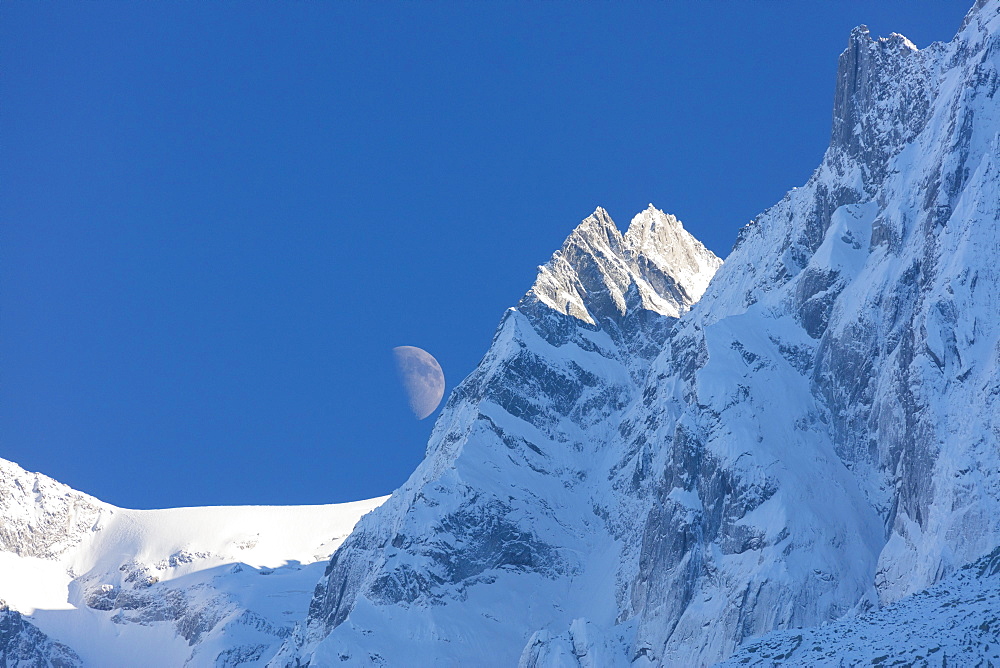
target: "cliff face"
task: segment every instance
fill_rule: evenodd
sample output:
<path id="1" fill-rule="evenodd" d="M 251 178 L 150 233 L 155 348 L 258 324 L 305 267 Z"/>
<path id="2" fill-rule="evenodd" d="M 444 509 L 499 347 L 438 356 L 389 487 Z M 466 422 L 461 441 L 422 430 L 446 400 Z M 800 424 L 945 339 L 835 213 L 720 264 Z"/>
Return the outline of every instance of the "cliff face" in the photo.
<path id="1" fill-rule="evenodd" d="M 700 664 L 725 658 L 742 640 L 781 628 L 816 625 L 899 599 L 931 584 L 1000 544 L 998 278 L 994 260 L 1000 247 L 1000 119 L 998 115 L 1000 2 L 977 3 L 954 41 L 917 50 L 902 36 L 873 40 L 864 27 L 854 30 L 840 62 L 830 148 L 812 178 L 746 227 L 724 266 L 655 209 L 639 215 L 623 236 L 600 209 L 572 234 L 516 309 L 508 311 L 482 364 L 454 393 L 434 430 L 425 462 L 387 504 L 365 519 L 333 559 L 313 599 L 310 614 L 273 663 L 386 662 L 442 656 L 473 663 L 487 656 L 501 664 L 545 665 L 563 657 L 606 663 Z"/>

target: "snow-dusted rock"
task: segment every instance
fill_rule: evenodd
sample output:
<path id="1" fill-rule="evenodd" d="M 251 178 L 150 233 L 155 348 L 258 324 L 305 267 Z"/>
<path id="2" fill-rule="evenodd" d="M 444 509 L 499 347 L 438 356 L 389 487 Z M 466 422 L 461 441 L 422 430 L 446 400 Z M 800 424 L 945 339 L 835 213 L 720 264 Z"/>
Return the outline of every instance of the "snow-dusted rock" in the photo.
<path id="1" fill-rule="evenodd" d="M 10 609 L 4 602 L 0 601 L 0 660 L 5 668 L 81 668 L 83 665 L 78 655 L 71 649 L 63 644 L 55 642 L 22 616 L 19 612 Z"/>
<path id="2" fill-rule="evenodd" d="M 945 668 L 949 666 L 988 666 L 1000 663 L 1000 547 L 988 555 L 959 569 L 930 588 L 868 613 L 820 627 L 779 631 L 749 643 L 720 666 L 730 668 L 746 666 L 771 668 L 776 665 L 805 666 L 925 666 L 929 668 Z"/>
<path id="3" fill-rule="evenodd" d="M 630 310 L 626 299 L 633 290 L 639 301 L 631 310 L 639 308 L 674 317 L 686 312 L 701 296 L 722 261 L 687 232 L 675 217 L 656 209 L 650 204 L 648 209 L 635 217 L 623 236 L 605 210 L 600 207 L 573 231 L 547 264 L 540 267 L 536 282 L 518 306 L 519 310 L 529 312 L 544 307 L 594 324 L 606 319 L 620 319 Z"/>
<path id="4" fill-rule="evenodd" d="M 28 557 L 56 558 L 77 545 L 100 527 L 113 513 L 112 507 L 43 475 L 29 472 L 14 464 L 0 459 L 0 517 L 4 518 L 0 526 L 0 551 L 9 552 Z"/>

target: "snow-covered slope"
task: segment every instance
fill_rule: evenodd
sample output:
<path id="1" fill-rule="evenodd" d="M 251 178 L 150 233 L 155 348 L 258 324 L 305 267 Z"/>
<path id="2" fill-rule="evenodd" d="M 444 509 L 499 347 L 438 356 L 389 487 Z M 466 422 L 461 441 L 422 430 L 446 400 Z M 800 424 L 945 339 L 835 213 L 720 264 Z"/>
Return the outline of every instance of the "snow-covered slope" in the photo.
<path id="1" fill-rule="evenodd" d="M 721 664 L 720 668 L 754 667 L 793 666 L 922 666 L 928 668 L 945 668 L 949 666 L 1000 666 L 1000 547 L 988 555 L 961 568 L 931 587 L 878 610 L 820 627 L 779 631 L 752 642 Z"/>
<path id="2" fill-rule="evenodd" d="M 874 40 L 863 26 L 853 31 L 840 61 L 830 148 L 812 178 L 746 227 L 723 267 L 683 234 L 648 234 L 644 218 L 667 230 L 676 222 L 654 210 L 638 217 L 623 237 L 600 209 L 571 235 L 518 306 L 507 313 L 482 364 L 453 394 L 431 437 L 426 460 L 393 499 L 364 519 L 332 561 L 304 622 L 271 665 L 430 662 L 502 665 L 701 665 L 724 659 L 746 640 L 779 629 L 818 625 L 869 610 L 922 590 L 1000 545 L 1000 277 L 995 260 L 1000 250 L 1000 0 L 978 2 L 953 41 L 918 50 L 900 34 Z"/>
<path id="3" fill-rule="evenodd" d="M 0 531 L 0 598 L 9 609 L 0 611 L 0 656 L 5 665 L 46 665 L 31 662 L 39 656 L 55 665 L 120 666 L 196 666 L 263 665 L 306 612 L 313 589 L 329 559 L 360 517 L 386 499 L 323 506 L 181 508 L 162 510 L 128 510 L 114 507 L 0 459 L 0 505 L 3 521 Z"/>

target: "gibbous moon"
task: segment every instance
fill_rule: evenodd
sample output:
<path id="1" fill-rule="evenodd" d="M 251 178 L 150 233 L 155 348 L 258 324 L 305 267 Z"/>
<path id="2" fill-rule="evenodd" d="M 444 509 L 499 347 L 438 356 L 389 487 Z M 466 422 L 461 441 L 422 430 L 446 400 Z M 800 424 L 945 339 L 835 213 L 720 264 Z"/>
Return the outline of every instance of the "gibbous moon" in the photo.
<path id="1" fill-rule="evenodd" d="M 408 397 L 410 407 L 417 419 L 422 420 L 434 412 L 443 397 L 445 386 L 445 379 L 441 366 L 432 355 L 420 348 L 411 346 L 400 346 L 393 349 L 398 373 Z"/>

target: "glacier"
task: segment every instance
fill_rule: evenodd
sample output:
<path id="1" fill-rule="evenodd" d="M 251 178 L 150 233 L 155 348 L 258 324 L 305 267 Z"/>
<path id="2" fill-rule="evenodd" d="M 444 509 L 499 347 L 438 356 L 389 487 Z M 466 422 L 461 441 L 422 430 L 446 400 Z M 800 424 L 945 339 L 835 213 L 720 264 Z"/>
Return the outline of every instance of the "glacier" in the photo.
<path id="1" fill-rule="evenodd" d="M 133 665 L 144 654 L 170 665 L 268 665 L 274 668 L 335 665 L 660 666 L 753 665 L 967 665 L 998 660 L 1000 512 L 1000 49 L 1000 0 L 977 0 L 953 40 L 918 49 L 901 34 L 875 39 L 863 25 L 852 31 L 838 64 L 830 144 L 813 176 L 743 228 L 725 263 L 690 235 L 678 219 L 651 205 L 621 230 L 601 207 L 575 227 L 516 306 L 507 310 L 481 363 L 451 394 L 432 432 L 423 462 L 392 496 L 340 507 L 120 510 L 9 463 L 1 465 L 0 648 L 14 665 Z"/>
<path id="2" fill-rule="evenodd" d="M 0 459 L 0 665 L 22 668 L 96 666 L 235 666 L 262 665 L 271 658 L 307 610 L 313 588 L 330 558 L 361 516 L 385 501 L 385 497 L 345 504 L 275 507 L 210 507 L 140 510 L 118 508 Z"/>

